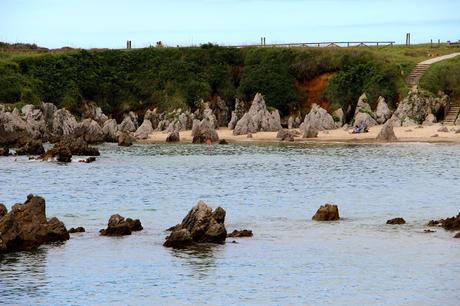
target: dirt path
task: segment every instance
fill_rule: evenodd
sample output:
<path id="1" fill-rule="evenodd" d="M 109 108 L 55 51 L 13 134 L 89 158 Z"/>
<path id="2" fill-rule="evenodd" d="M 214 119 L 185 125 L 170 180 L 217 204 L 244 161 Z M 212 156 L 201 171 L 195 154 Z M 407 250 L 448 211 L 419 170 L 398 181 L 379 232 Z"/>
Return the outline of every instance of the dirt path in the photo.
<path id="1" fill-rule="evenodd" d="M 460 52 L 456 52 L 458 53 L 454 53 L 442 56 L 437 57 L 427 60 L 424 61 L 419 63 L 419 64 L 426 65 L 430 65 L 438 62 L 441 61 L 449 59 L 455 58 L 455 57 L 460 55 Z"/>

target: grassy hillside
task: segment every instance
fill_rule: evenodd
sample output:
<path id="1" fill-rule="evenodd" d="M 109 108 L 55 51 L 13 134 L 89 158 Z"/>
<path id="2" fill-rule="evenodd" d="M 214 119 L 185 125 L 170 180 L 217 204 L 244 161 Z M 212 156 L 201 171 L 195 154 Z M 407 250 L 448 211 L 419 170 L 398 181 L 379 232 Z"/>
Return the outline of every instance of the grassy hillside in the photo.
<path id="1" fill-rule="evenodd" d="M 429 69 L 424 75 L 420 81 L 420 85 L 421 87 L 430 91 L 433 93 L 437 93 L 439 91 L 443 91 L 455 99 L 460 99 L 460 56 L 450 60 L 443 61 L 432 65 Z"/>
<path id="2" fill-rule="evenodd" d="M 38 103 L 43 100 L 67 107 L 78 113 L 83 100 L 95 101 L 105 112 L 120 113 L 130 110 L 140 110 L 153 105 L 164 110 L 180 107 L 195 107 L 201 99 L 207 100 L 217 96 L 223 97 L 231 105 L 236 96 L 249 101 L 257 91 L 265 95 L 268 104 L 281 110 L 283 114 L 298 110 L 308 91 L 299 91 L 299 85 L 327 73 L 332 75 L 323 96 L 334 107 L 353 107 L 360 94 L 366 90 L 372 102 L 381 94 L 392 104 L 407 91 L 403 79 L 419 61 L 435 56 L 455 52 L 449 47 L 431 48 L 424 45 L 408 47 L 400 46 L 386 47 L 334 48 L 297 48 L 293 49 L 277 48 L 247 48 L 239 49 L 205 45 L 194 48 L 150 48 L 134 50 L 50 50 L 0 44 L 0 103 Z"/>

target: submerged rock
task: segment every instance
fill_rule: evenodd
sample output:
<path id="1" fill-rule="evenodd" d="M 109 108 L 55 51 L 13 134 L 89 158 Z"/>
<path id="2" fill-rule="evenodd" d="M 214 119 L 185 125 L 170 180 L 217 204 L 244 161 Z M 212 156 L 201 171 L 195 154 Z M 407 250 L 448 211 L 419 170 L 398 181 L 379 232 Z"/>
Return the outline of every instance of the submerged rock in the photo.
<path id="1" fill-rule="evenodd" d="M 235 230 L 227 235 L 228 238 L 233 238 L 248 237 L 252 237 L 253 235 L 253 234 L 252 230 L 248 230 L 244 229 L 242 230 Z"/>
<path id="2" fill-rule="evenodd" d="M 226 214 L 225 210 L 219 207 L 213 211 L 205 202 L 199 201 L 196 206 L 194 206 L 183 220 L 182 223 L 172 228 L 171 235 L 167 236 L 164 245 L 166 247 L 183 247 L 195 243 L 211 243 L 224 244 L 227 236 L 227 232 L 224 223 Z"/>
<path id="3" fill-rule="evenodd" d="M 13 205 L 11 211 L 0 217 L 0 253 L 30 250 L 35 248 L 43 244 L 59 241 L 64 241 L 69 239 L 69 235 L 64 224 L 56 218 L 51 218 L 48 222 L 46 216 L 46 211 L 45 201 L 42 197 L 29 195 L 25 203 Z"/>
<path id="4" fill-rule="evenodd" d="M 96 157 L 88 157 L 88 158 L 80 160 L 78 161 L 81 163 L 91 163 L 96 161 Z"/>
<path id="5" fill-rule="evenodd" d="M 460 238 L 460 232 L 458 233 L 453 237 L 456 238 Z"/>
<path id="6" fill-rule="evenodd" d="M 141 231 L 143 228 L 139 219 L 134 220 L 129 218 L 126 219 L 118 214 L 116 214 L 111 216 L 108 222 L 108 228 L 100 230 L 100 235 L 105 236 L 116 236 L 131 235 L 132 231 Z"/>
<path id="7" fill-rule="evenodd" d="M 85 228 L 81 227 L 75 227 L 77 228 L 72 228 L 68 231 L 70 235 L 71 234 L 76 233 L 81 233 L 85 232 Z"/>
<path id="8" fill-rule="evenodd" d="M 395 225 L 401 225 L 406 223 L 406 222 L 403 218 L 397 217 L 399 218 L 395 218 L 393 219 L 387 220 L 386 224 Z"/>
<path id="9" fill-rule="evenodd" d="M 320 207 L 312 218 L 313 220 L 318 221 L 335 221 L 340 219 L 339 214 L 338 206 L 337 205 L 329 204 L 325 204 Z"/>

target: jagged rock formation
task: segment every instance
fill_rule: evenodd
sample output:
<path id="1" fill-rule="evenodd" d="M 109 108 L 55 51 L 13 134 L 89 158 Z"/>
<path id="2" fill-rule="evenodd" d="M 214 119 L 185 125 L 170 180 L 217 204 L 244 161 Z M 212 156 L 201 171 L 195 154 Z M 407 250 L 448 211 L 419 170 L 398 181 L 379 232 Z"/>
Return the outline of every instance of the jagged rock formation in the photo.
<path id="1" fill-rule="evenodd" d="M 340 219 L 338 207 L 337 205 L 329 204 L 325 204 L 320 207 L 312 218 L 313 220 L 318 221 L 335 221 Z"/>
<path id="2" fill-rule="evenodd" d="M 166 237 L 166 240 L 163 246 L 170 247 L 184 247 L 196 243 L 213 243 L 224 244 L 227 236 L 227 232 L 224 223 L 226 214 L 225 210 L 219 207 L 213 211 L 205 202 L 199 201 L 196 206 L 194 206 L 183 220 L 182 223 L 173 227 L 170 235 Z"/>
<path id="3" fill-rule="evenodd" d="M 433 122 L 433 117 L 429 116 L 439 112 L 443 108 L 447 107 L 448 96 L 444 95 L 439 97 L 434 97 L 430 94 L 422 91 L 415 90 L 410 92 L 407 97 L 400 102 L 392 117 L 397 125 L 402 126 L 412 126 L 421 124 L 427 120 Z"/>
<path id="4" fill-rule="evenodd" d="M 353 120 L 353 123 L 355 126 L 364 123 L 369 127 L 372 126 L 377 125 L 377 123 L 375 119 L 375 115 L 372 111 L 370 106 L 368 103 L 368 99 L 365 93 L 360 96 L 360 97 L 357 104 Z"/>
<path id="5" fill-rule="evenodd" d="M 235 100 L 235 109 L 231 114 L 231 118 L 229 123 L 228 126 L 229 129 L 232 130 L 234 129 L 238 121 L 243 117 L 247 110 L 245 103 L 237 98 Z"/>
<path id="6" fill-rule="evenodd" d="M 261 131 L 278 131 L 283 127 L 281 127 L 279 111 L 275 110 L 271 112 L 268 110 L 263 97 L 260 93 L 257 93 L 248 112 L 244 114 L 242 118 L 238 121 L 233 131 L 233 135 L 241 135 L 251 133 L 255 133 Z"/>
<path id="7" fill-rule="evenodd" d="M 202 121 L 194 120 L 193 123 L 192 131 L 193 143 L 202 143 L 211 142 L 213 143 L 218 141 L 219 137 L 215 129 L 215 126 L 212 121 L 208 118 L 204 118 Z"/>
<path id="8" fill-rule="evenodd" d="M 144 120 L 142 124 L 136 131 L 133 136 L 137 139 L 146 139 L 148 138 L 149 134 L 153 133 L 154 130 L 152 124 L 150 120 Z"/>
<path id="9" fill-rule="evenodd" d="M 29 195 L 24 204 L 15 204 L 8 214 L 3 204 L 0 212 L 0 253 L 31 250 L 43 244 L 59 241 L 64 241 L 69 239 L 69 235 L 64 224 L 56 218 L 46 219 L 46 208 L 45 201 L 42 197 Z"/>
<path id="10" fill-rule="evenodd" d="M 378 124 L 384 124 L 387 120 L 391 118 L 392 113 L 387 104 L 384 98 L 380 96 L 378 99 L 377 105 L 375 113 L 376 120 Z"/>
<path id="11" fill-rule="evenodd" d="M 305 131 L 305 127 L 310 126 L 310 128 L 317 131 L 330 130 L 335 129 L 336 125 L 333 118 L 327 111 L 316 104 L 313 104 L 310 112 L 306 115 L 302 125 L 300 126 L 301 131 Z"/>
<path id="12" fill-rule="evenodd" d="M 397 138 L 394 132 L 393 125 L 393 120 L 388 120 L 383 126 L 376 138 L 377 141 L 388 142 L 393 142 L 397 141 Z"/>

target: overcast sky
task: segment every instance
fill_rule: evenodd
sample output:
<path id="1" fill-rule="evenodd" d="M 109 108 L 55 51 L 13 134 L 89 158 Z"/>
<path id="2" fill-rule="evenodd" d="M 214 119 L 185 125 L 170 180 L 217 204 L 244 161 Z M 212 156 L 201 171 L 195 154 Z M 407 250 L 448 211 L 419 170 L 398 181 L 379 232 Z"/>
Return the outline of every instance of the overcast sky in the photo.
<path id="1" fill-rule="evenodd" d="M 127 39 L 132 40 L 134 47 L 143 47 L 161 40 L 169 45 L 188 45 L 210 42 L 222 44 L 241 44 L 258 43 L 261 36 L 265 36 L 267 43 L 330 41 L 391 40 L 403 42 L 407 31 L 411 33 L 413 42 L 427 42 L 431 39 L 452 40 L 460 40 L 460 0 L 269 0 L 169 0 L 165 1 L 153 0 L 0 0 L 0 41 L 15 42 L 28 42 L 51 48 L 66 46 L 89 48 L 98 47 L 121 48 L 125 46 Z"/>

